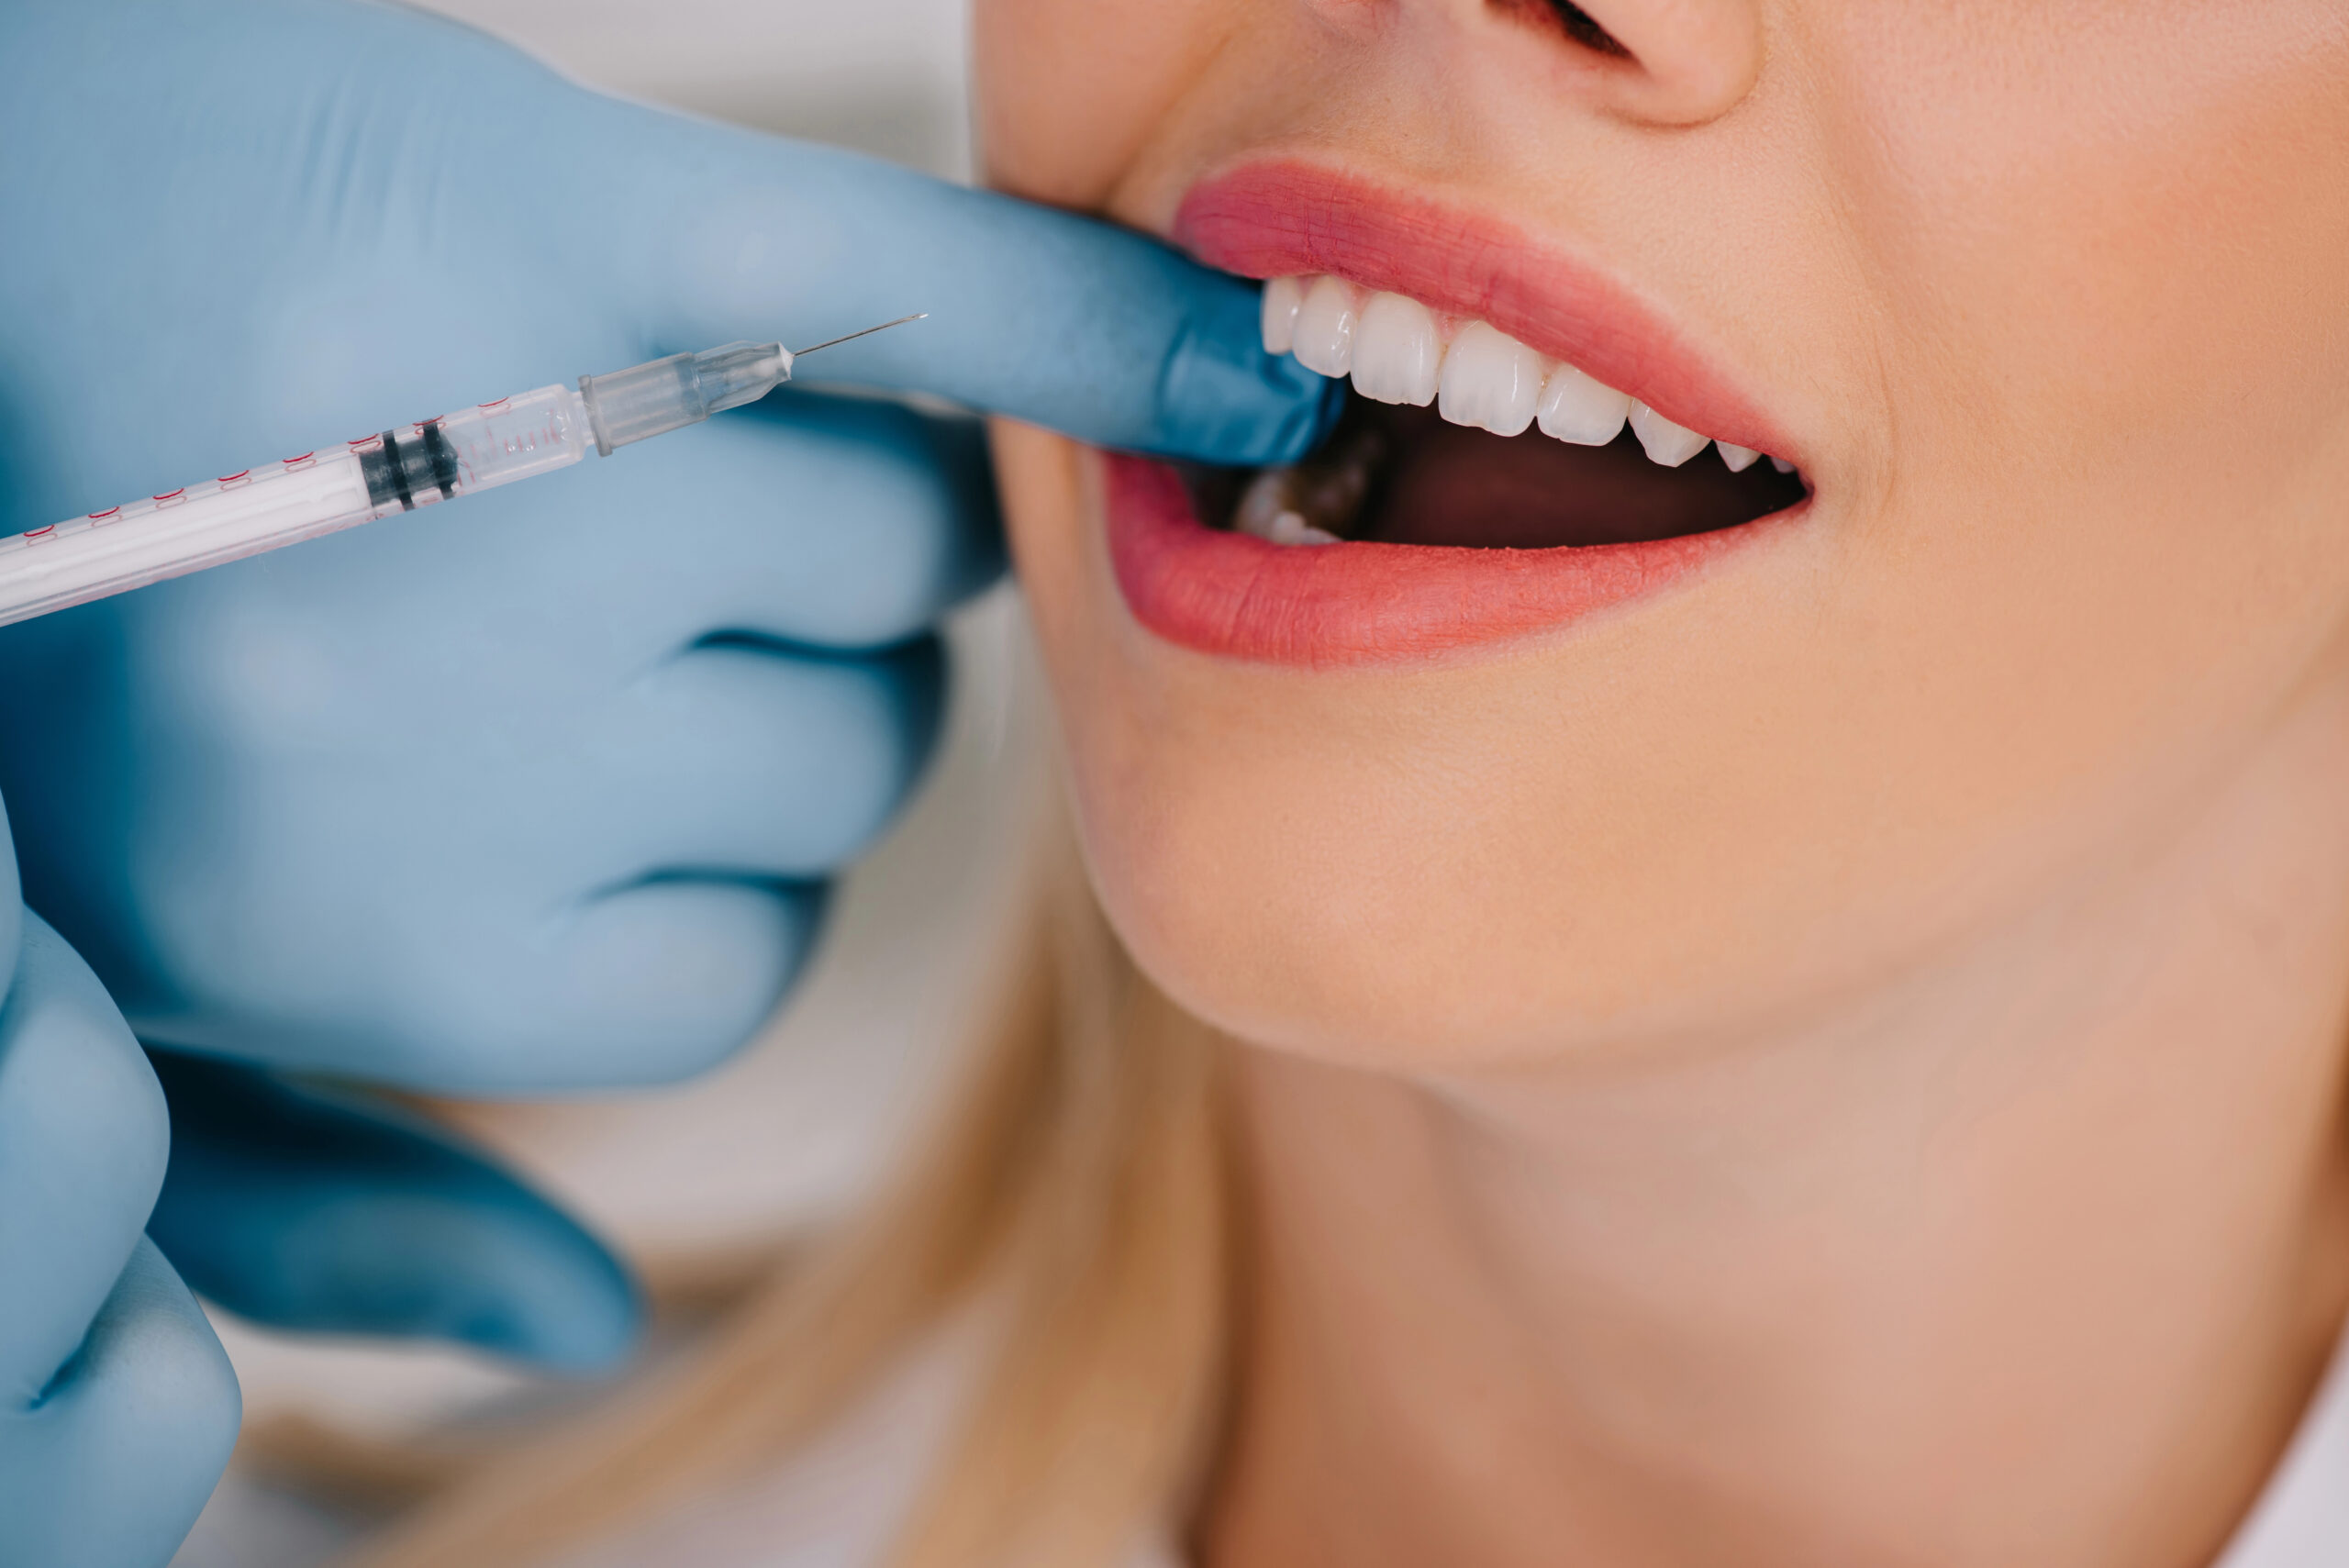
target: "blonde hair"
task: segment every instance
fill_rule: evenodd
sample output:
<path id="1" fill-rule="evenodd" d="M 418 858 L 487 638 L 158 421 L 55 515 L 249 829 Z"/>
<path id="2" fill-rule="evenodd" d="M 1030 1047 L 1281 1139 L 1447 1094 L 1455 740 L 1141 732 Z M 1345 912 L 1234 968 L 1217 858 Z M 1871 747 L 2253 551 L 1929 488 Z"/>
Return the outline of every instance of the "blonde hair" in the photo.
<path id="1" fill-rule="evenodd" d="M 1230 1163 L 1220 1043 L 1138 974 L 1064 854 L 1039 900 L 1033 952 L 939 1123 L 900 1176 L 726 1323 L 678 1377 L 608 1410 L 577 1432 L 513 1455 L 421 1506 L 351 1568 L 531 1568 L 684 1507 L 799 1449 L 955 1312 L 985 1298 L 1005 1313 L 991 1361 L 890 1562 L 897 1568 L 1020 1563 L 1021 1568 L 1102 1568 L 1178 1507 L 1198 1482 L 1222 1405 L 1234 1271 Z"/>

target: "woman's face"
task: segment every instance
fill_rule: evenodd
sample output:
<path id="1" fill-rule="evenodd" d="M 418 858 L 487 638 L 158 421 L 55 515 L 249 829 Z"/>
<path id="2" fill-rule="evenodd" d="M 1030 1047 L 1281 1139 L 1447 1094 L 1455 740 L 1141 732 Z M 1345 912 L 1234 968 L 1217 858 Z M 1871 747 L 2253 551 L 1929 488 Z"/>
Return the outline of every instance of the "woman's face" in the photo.
<path id="1" fill-rule="evenodd" d="M 1251 276 L 1332 276 L 1292 326 L 1300 356 L 1341 352 L 1388 395 L 1425 393 L 1437 349 L 1461 362 L 1451 411 L 1508 426 L 1545 395 L 1559 427 L 1600 440 L 1630 394 L 1665 458 L 1676 426 L 1772 455 L 1734 476 L 1715 450 L 1671 469 L 1626 435 L 1603 448 L 1397 415 L 1316 473 L 1258 483 L 1246 528 L 1325 527 L 1348 543 L 1275 543 L 1229 528 L 1248 476 L 1178 477 L 1022 428 L 999 432 L 1015 548 L 1062 706 L 1085 840 L 1111 915 L 1146 968 L 1183 1003 L 1247 1040 L 1357 1062 L 1438 1068 L 1518 1062 L 1779 1021 L 1945 956 L 2165 830 L 2313 685 L 2341 678 L 2349 580 L 2349 6 L 2333 0 L 1593 0 L 1580 13 L 1541 0 L 979 0 L 982 135 L 992 179 L 1038 199 L 1109 214 Z"/>

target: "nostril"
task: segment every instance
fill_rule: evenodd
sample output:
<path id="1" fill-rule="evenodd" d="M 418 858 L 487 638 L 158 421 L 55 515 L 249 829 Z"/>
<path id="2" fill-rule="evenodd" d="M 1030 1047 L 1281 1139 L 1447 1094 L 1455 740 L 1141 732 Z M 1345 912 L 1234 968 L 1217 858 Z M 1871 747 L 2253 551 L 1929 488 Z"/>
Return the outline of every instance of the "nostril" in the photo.
<path id="1" fill-rule="evenodd" d="M 1558 47 L 1577 55 L 1582 69 L 1571 72 L 1579 91 L 1617 114 L 1649 124 L 1686 127 L 1714 119 L 1742 101 L 1758 79 L 1763 64 L 1763 28 L 1758 0 L 1484 0 L 1491 11 L 1546 30 Z"/>
<path id="2" fill-rule="evenodd" d="M 1569 0 L 1550 0 L 1551 7 L 1569 38 L 1577 43 L 1597 52 L 1616 57 L 1628 57 L 1630 51 L 1589 14 Z"/>

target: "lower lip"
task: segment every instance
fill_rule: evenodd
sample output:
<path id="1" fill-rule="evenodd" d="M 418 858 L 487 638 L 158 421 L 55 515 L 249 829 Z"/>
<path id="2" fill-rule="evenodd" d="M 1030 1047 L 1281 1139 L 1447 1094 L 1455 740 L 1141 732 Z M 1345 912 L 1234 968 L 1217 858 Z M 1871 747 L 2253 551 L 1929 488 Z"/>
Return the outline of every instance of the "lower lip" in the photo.
<path id="1" fill-rule="evenodd" d="M 1283 546 L 1203 525 L 1180 476 L 1168 465 L 1140 457 L 1106 453 L 1108 531 L 1113 570 L 1127 603 L 1142 625 L 1171 642 L 1200 652 L 1253 662 L 1318 668 L 1415 661 L 1554 629 L 1668 588 L 1748 545 L 1807 510 L 1808 504 L 1733 528 L 1654 541 L 1533 550 L 1480 549 L 1353 542 L 1317 546 Z"/>

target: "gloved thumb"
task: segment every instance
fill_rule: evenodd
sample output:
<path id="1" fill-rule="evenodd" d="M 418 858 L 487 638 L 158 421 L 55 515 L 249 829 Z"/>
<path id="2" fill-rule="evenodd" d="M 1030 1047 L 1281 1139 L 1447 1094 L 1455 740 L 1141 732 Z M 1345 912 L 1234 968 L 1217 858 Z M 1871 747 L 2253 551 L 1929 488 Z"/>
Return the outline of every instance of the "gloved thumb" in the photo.
<path id="1" fill-rule="evenodd" d="M 582 1226 L 494 1162 L 435 1129 L 389 1109 L 291 1086 L 258 1071 L 195 1056 L 150 1051 L 171 1107 L 172 1148 L 168 1173 L 147 1230 L 194 1290 L 238 1315 L 272 1326 L 306 1330 L 446 1339 L 560 1371 L 598 1372 L 618 1364 L 631 1348 L 642 1318 L 639 1295 L 624 1265 Z"/>

